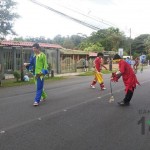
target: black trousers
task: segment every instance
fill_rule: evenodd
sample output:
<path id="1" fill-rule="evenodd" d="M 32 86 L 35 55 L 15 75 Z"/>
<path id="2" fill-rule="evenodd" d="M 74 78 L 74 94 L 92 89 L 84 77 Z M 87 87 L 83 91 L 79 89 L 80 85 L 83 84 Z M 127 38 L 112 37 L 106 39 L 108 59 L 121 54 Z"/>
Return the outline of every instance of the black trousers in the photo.
<path id="1" fill-rule="evenodd" d="M 129 90 L 127 92 L 125 96 L 124 101 L 125 103 L 129 103 L 132 97 L 134 92 L 134 88 L 133 87 L 133 91 Z"/>

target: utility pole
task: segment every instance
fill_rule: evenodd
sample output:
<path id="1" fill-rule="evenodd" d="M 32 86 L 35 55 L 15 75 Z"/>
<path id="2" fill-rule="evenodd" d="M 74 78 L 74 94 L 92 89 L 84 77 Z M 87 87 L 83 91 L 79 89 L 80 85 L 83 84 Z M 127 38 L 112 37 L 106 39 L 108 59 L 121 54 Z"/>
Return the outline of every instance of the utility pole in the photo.
<path id="1" fill-rule="evenodd" d="M 130 29 L 130 60 L 131 58 L 131 27 Z"/>
<path id="2" fill-rule="evenodd" d="M 24 62 L 24 51 L 22 46 L 21 49 L 21 68 L 20 66 L 21 70 L 21 81 L 24 81 L 24 64 L 23 66 Z"/>

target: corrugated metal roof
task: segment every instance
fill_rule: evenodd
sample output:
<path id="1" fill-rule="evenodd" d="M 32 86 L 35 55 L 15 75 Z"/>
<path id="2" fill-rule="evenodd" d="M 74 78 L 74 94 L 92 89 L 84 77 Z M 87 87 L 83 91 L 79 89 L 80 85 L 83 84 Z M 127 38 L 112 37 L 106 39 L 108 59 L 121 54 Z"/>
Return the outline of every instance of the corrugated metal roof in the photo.
<path id="1" fill-rule="evenodd" d="M 97 53 L 93 52 L 89 52 L 89 56 L 90 56 L 93 57 L 91 56 L 96 57 L 97 55 Z"/>
<path id="2" fill-rule="evenodd" d="M 3 46 L 16 46 L 29 47 L 33 47 L 31 46 L 35 43 L 33 42 L 27 42 L 13 41 L 0 41 L 0 45 Z M 62 48 L 60 45 L 54 44 L 43 43 L 39 43 L 40 47 L 49 48 L 58 48 L 58 49 Z"/>
<path id="3" fill-rule="evenodd" d="M 67 55 L 72 54 L 77 54 L 84 55 L 88 55 L 88 52 L 79 50 L 75 50 L 67 49 L 60 49 L 60 53 L 63 54 L 69 54 Z"/>

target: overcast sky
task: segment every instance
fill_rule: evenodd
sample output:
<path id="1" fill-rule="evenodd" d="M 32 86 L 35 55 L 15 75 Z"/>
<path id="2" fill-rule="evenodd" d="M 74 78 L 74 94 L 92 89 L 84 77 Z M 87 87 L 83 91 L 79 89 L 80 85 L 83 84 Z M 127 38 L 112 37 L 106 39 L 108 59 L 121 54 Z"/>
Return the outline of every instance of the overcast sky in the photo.
<path id="1" fill-rule="evenodd" d="M 150 22 L 149 18 L 150 10 L 149 8 L 150 4 L 150 0 L 35 0 L 37 1 L 59 11 L 90 24 L 96 26 L 100 28 L 106 28 L 110 27 L 109 25 L 116 27 L 125 32 L 126 36 L 130 36 L 130 27 L 131 29 L 131 37 L 133 38 L 141 34 L 150 34 Z M 17 8 L 15 11 L 21 16 L 15 23 L 14 29 L 18 34 L 18 36 L 27 37 L 38 37 L 43 36 L 47 38 L 52 38 L 59 34 L 63 36 L 71 35 L 80 33 L 90 35 L 94 30 L 79 24 L 60 15 L 51 11 L 41 7 L 31 2 L 31 0 L 13 0 L 18 2 Z"/>

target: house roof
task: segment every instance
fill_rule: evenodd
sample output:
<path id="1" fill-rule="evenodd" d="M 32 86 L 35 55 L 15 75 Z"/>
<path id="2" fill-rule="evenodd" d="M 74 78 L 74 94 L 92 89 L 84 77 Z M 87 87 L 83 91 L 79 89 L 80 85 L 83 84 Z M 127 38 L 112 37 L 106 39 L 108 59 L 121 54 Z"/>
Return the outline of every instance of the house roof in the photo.
<path id="1" fill-rule="evenodd" d="M 64 49 L 60 49 L 60 53 L 63 54 L 65 54 L 70 55 L 68 54 L 72 55 L 70 54 L 75 54 L 78 55 L 76 54 L 84 55 L 88 55 L 89 53 L 85 51 L 78 50 Z"/>
<path id="2" fill-rule="evenodd" d="M 92 57 L 96 57 L 97 55 L 97 53 L 93 52 L 89 52 L 89 56 Z"/>
<path id="3" fill-rule="evenodd" d="M 35 43 L 33 42 L 27 42 L 13 41 L 0 41 L 0 46 L 16 46 L 29 47 L 33 47 L 31 46 Z M 54 44 L 43 43 L 39 43 L 40 47 L 47 48 L 58 48 L 58 49 L 62 48 L 60 45 Z"/>

